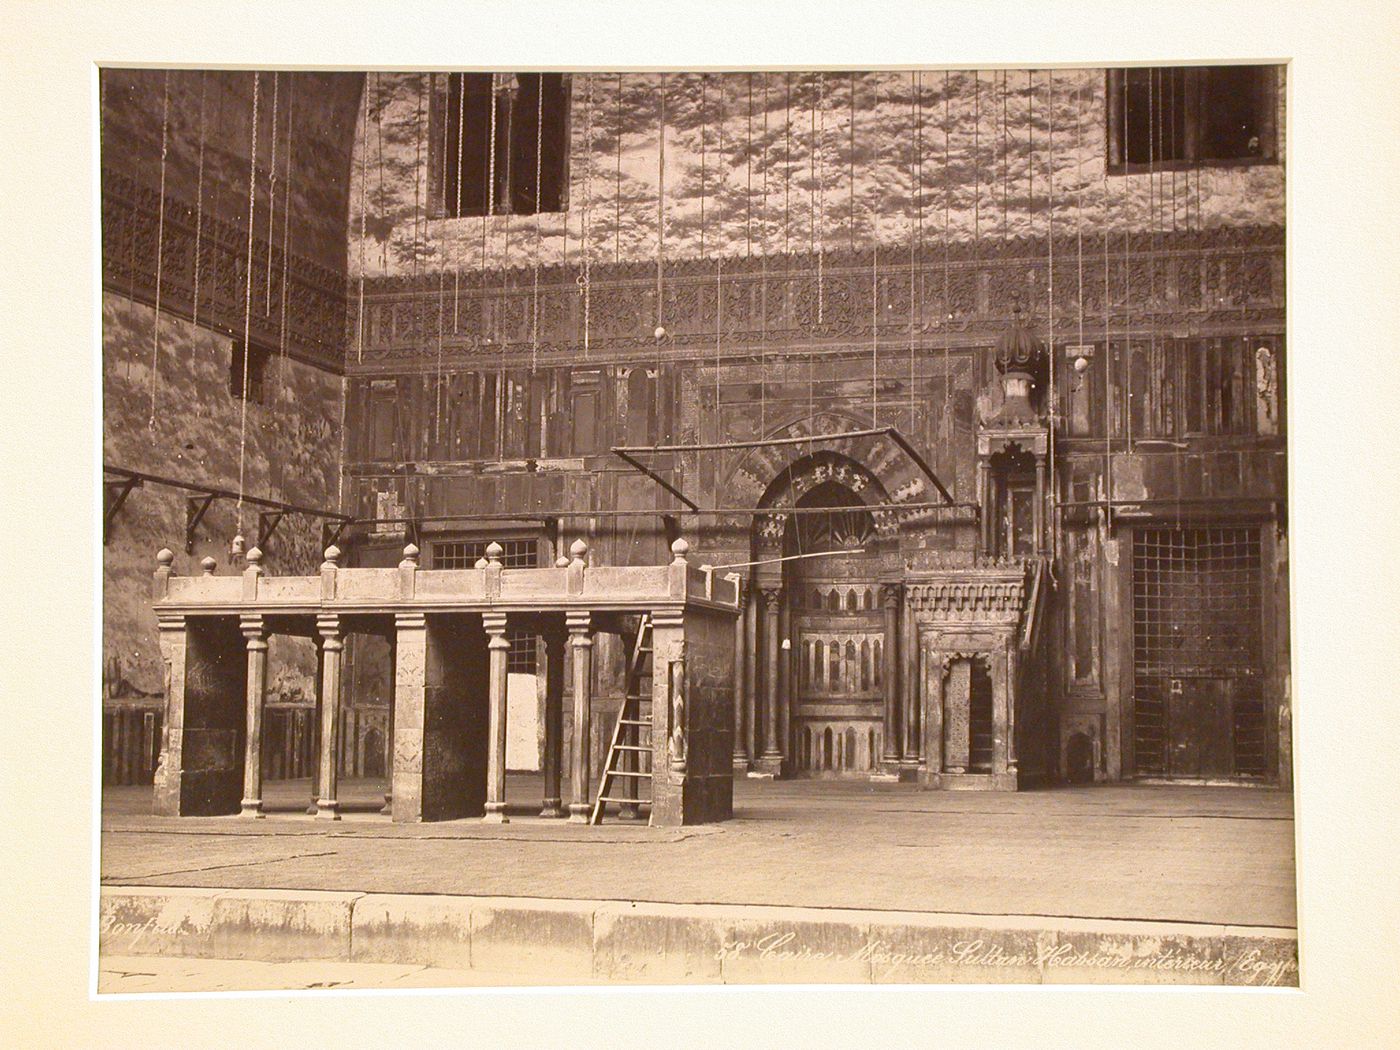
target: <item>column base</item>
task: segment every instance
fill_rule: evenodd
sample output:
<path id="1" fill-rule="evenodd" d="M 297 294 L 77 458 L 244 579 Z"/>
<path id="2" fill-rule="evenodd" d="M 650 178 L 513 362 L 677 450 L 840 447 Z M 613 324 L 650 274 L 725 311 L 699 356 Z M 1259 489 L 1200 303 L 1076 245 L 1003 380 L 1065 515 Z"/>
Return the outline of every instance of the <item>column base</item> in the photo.
<path id="1" fill-rule="evenodd" d="M 483 823 L 494 824 L 509 824 L 505 811 L 505 802 L 486 802 L 485 807 L 485 813 L 481 819 Z"/>
<path id="2" fill-rule="evenodd" d="M 782 777 L 783 756 L 777 752 L 761 756 L 754 764 L 754 771 L 763 777 L 775 778 Z"/>
<path id="3" fill-rule="evenodd" d="M 312 801 L 307 807 L 305 811 L 306 815 L 313 816 L 317 815 L 318 809 L 316 802 Z"/>
<path id="4" fill-rule="evenodd" d="M 562 800 L 557 797 L 544 799 L 539 815 L 541 818 L 554 819 L 563 818 L 567 816 L 567 812 L 562 804 Z"/>
<path id="5" fill-rule="evenodd" d="M 900 780 L 898 770 L 882 763 L 881 768 L 869 774 L 869 781 L 879 783 L 896 783 Z"/>
<path id="6" fill-rule="evenodd" d="M 379 811 L 381 815 L 392 815 L 392 793 L 386 793 L 384 799 L 384 803 L 382 807 Z"/>
<path id="7" fill-rule="evenodd" d="M 266 814 L 262 812 L 262 803 L 260 799 L 243 799 L 240 804 L 240 811 L 239 816 L 246 819 L 261 819 L 265 818 Z"/>
<path id="8" fill-rule="evenodd" d="M 622 804 L 619 810 L 618 819 L 623 821 L 636 822 L 644 819 L 637 804 Z"/>
<path id="9" fill-rule="evenodd" d="M 568 818 L 568 822 L 572 824 L 582 824 L 587 825 L 590 821 L 592 806 L 586 803 L 570 803 L 568 807 L 569 814 Z"/>
<path id="10" fill-rule="evenodd" d="M 339 821 L 341 818 L 338 808 L 338 801 L 332 800 L 322 799 L 317 801 L 315 817 L 319 820 Z"/>
<path id="11" fill-rule="evenodd" d="M 736 775 L 742 775 L 748 772 L 750 768 L 750 761 L 747 752 L 737 752 L 733 754 L 732 762 L 733 770 Z"/>

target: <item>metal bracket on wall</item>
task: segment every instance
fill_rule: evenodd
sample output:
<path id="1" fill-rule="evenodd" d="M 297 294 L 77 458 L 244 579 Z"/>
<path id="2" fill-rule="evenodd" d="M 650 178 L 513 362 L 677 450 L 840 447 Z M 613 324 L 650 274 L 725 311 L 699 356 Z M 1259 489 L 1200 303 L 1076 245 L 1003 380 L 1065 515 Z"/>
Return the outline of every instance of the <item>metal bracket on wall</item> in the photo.
<path id="1" fill-rule="evenodd" d="M 104 495 L 111 499 L 104 514 L 104 543 L 115 515 L 132 488 L 145 484 L 163 486 L 197 494 L 186 499 L 186 553 L 193 554 L 195 531 L 216 499 L 237 500 L 256 507 L 268 508 L 271 513 L 259 515 L 259 547 L 271 535 L 286 512 L 327 519 L 327 525 L 335 524 L 337 538 L 342 529 L 353 521 L 351 515 L 325 509 L 297 505 L 236 492 L 112 465 L 103 464 L 104 473 L 122 476 L 123 481 L 104 481 Z"/>
<path id="2" fill-rule="evenodd" d="M 259 513 L 258 536 L 256 546 L 266 554 L 268 550 L 268 542 L 281 521 L 286 512 L 281 510 L 263 511 Z"/>
<path id="3" fill-rule="evenodd" d="M 119 481 L 104 481 L 104 516 L 103 545 L 107 544 L 115 517 L 132 491 L 141 485 L 140 478 L 129 477 Z"/>
<path id="4" fill-rule="evenodd" d="M 187 554 L 194 554 L 195 532 L 218 494 L 212 492 L 202 496 L 186 498 L 186 517 L 185 550 Z"/>
<path id="5" fill-rule="evenodd" d="M 331 520 L 323 523 L 321 533 L 321 546 L 322 552 L 333 545 L 338 545 L 345 530 L 354 523 L 354 519 L 347 518 L 342 520 Z"/>

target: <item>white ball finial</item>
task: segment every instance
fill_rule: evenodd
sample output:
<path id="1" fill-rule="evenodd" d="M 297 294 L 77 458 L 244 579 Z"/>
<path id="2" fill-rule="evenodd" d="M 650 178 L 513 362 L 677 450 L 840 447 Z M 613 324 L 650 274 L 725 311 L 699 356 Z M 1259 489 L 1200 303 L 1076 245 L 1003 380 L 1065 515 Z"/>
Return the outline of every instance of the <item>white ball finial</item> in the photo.
<path id="1" fill-rule="evenodd" d="M 325 560 L 321 568 L 336 568 L 339 560 L 342 555 L 342 550 L 333 544 L 325 549 L 324 554 Z"/>
<path id="2" fill-rule="evenodd" d="M 259 567 L 263 558 L 263 553 L 259 547 L 254 546 L 247 551 L 245 557 L 249 564 L 255 567 Z"/>
<path id="3" fill-rule="evenodd" d="M 665 338 L 667 334 L 667 329 L 662 325 L 658 325 L 654 330 L 654 336 L 657 341 L 661 340 Z"/>
<path id="4" fill-rule="evenodd" d="M 174 556 L 174 552 L 168 548 L 161 548 L 156 555 L 158 565 L 164 568 L 169 568 L 173 564 Z"/>
<path id="5" fill-rule="evenodd" d="M 201 561 L 201 566 L 205 576 L 214 576 L 217 563 L 216 559 L 210 556 L 205 556 Z"/>
<path id="6" fill-rule="evenodd" d="M 578 538 L 570 545 L 570 553 L 574 561 L 583 561 L 588 553 L 588 544 L 582 538 Z"/>
<path id="7" fill-rule="evenodd" d="M 676 561 L 682 562 L 686 560 L 686 556 L 690 549 L 689 543 L 683 538 L 677 538 L 670 546 Z"/>

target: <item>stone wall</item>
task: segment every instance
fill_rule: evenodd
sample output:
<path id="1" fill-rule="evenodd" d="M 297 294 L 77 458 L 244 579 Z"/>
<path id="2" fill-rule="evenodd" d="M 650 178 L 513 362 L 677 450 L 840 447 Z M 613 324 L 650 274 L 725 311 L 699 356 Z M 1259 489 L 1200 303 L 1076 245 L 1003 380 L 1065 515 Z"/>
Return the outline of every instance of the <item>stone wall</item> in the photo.
<path id="1" fill-rule="evenodd" d="M 446 90 L 444 74 L 374 73 L 368 76 L 368 121 L 356 130 L 350 199 L 349 268 L 353 276 L 399 276 L 446 270 L 454 272 L 579 260 L 585 210 L 592 256 L 598 262 L 652 260 L 657 249 L 660 132 L 664 99 L 665 166 L 664 247 L 668 258 L 743 256 L 946 240 L 964 242 L 1044 235 L 1052 228 L 1160 230 L 1281 223 L 1284 211 L 1284 168 L 1274 164 L 1107 176 L 1105 115 L 1107 79 L 1103 68 L 1058 70 L 710 73 L 572 74 L 568 211 L 535 217 L 436 218 L 428 191 L 440 169 L 442 122 L 432 116 Z M 1283 71 L 1278 69 L 1277 126 L 1283 128 Z"/>
<path id="2" fill-rule="evenodd" d="M 103 459 L 111 465 L 235 491 L 239 488 L 241 402 L 229 393 L 231 338 L 167 314 L 161 318 L 159 354 L 155 354 L 154 309 L 109 292 L 103 300 Z M 162 688 L 155 620 L 148 604 L 155 552 L 165 546 L 176 552 L 177 572 L 197 575 L 201 557 L 216 557 L 223 573 L 244 567 L 229 565 L 229 544 L 239 524 L 235 501 L 216 500 L 198 528 L 193 553 L 185 554 L 186 492 L 148 484 L 132 492 L 116 516 L 103 556 L 103 643 L 106 690 L 156 694 Z M 342 380 L 330 373 L 291 359 L 268 361 L 266 380 L 267 404 L 248 401 L 243 463 L 245 493 L 313 507 L 333 508 L 337 501 Z M 321 562 L 320 521 L 288 514 L 267 545 L 265 565 L 276 575 L 313 573 Z M 275 637 L 270 678 L 280 699 L 313 701 L 314 651 L 308 641 Z M 258 509 L 244 505 L 241 525 L 251 547 L 257 533 Z"/>

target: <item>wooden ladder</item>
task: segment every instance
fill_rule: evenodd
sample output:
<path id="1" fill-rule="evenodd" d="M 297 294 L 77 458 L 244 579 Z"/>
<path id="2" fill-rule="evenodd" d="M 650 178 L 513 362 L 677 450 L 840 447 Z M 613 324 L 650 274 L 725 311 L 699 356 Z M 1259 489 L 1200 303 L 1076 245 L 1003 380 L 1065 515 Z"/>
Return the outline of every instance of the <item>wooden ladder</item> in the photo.
<path id="1" fill-rule="evenodd" d="M 652 775 L 651 703 L 652 669 L 652 622 L 650 613 L 643 613 L 633 645 L 626 677 L 625 696 L 611 739 L 590 820 L 593 825 L 601 824 L 609 802 L 623 808 L 651 804 L 651 796 L 641 794 L 644 787 L 649 791 Z"/>

